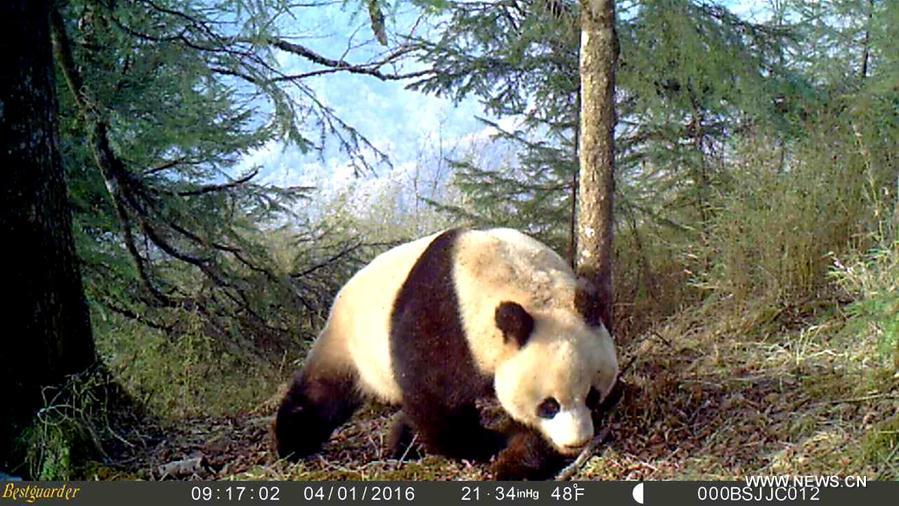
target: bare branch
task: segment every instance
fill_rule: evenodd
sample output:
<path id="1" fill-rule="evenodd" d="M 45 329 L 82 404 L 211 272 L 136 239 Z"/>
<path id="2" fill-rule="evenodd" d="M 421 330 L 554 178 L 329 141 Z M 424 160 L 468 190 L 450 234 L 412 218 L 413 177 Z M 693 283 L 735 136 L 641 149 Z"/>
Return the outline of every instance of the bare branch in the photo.
<path id="1" fill-rule="evenodd" d="M 432 74 L 434 71 L 430 69 L 402 74 L 394 74 L 384 73 L 379 70 L 382 66 L 418 49 L 412 46 L 404 46 L 389 54 L 380 61 L 363 64 L 352 64 L 342 59 L 337 60 L 326 57 L 302 45 L 271 37 L 268 41 L 272 46 L 282 50 L 302 57 L 321 66 L 329 67 L 329 71 L 313 71 L 309 73 L 282 77 L 277 80 L 290 80 L 333 72 L 344 71 L 351 73 L 369 75 L 384 81 L 408 79 Z"/>
<path id="2" fill-rule="evenodd" d="M 205 194 L 223 191 L 235 188 L 248 182 L 258 175 L 259 171 L 259 168 L 254 168 L 251 172 L 244 176 L 228 183 L 213 185 L 206 185 L 191 190 L 179 191 L 166 191 L 163 193 L 185 197 L 190 196 L 197 196 Z"/>
<path id="3" fill-rule="evenodd" d="M 165 162 L 153 168 L 149 169 L 142 174 L 145 176 L 147 176 L 159 173 L 185 163 L 187 163 L 187 159 L 183 157 L 177 159 Z"/>
<path id="4" fill-rule="evenodd" d="M 168 333 L 174 330 L 174 326 L 156 321 L 134 312 L 126 308 L 117 305 L 113 302 L 109 300 L 104 300 L 103 303 L 105 307 L 115 313 L 137 322 L 148 327 Z"/>
<path id="5" fill-rule="evenodd" d="M 356 251 L 364 247 L 384 247 L 395 246 L 398 242 L 381 242 L 367 243 L 361 242 L 346 247 L 326 260 L 320 263 L 310 267 L 302 271 L 289 274 L 293 278 L 302 278 L 318 270 L 333 264 L 339 260 Z"/>

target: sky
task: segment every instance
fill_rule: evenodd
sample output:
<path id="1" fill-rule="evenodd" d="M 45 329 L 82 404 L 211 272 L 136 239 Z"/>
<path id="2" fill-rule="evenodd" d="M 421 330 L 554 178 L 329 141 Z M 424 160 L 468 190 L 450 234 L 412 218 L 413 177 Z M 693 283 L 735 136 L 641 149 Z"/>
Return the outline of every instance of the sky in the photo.
<path id="1" fill-rule="evenodd" d="M 368 185 L 379 186 L 379 181 L 402 178 L 402 172 L 413 170 L 423 150 L 433 153 L 436 143 L 463 148 L 476 140 L 488 138 L 494 130 L 476 118 L 488 116 L 473 97 L 454 104 L 452 100 L 405 89 L 406 82 L 380 81 L 372 77 L 343 73 L 336 73 L 308 79 L 304 82 L 314 90 L 321 101 L 329 106 L 341 119 L 355 128 L 375 146 L 389 156 L 393 167 L 380 166 L 376 175 L 370 175 Z M 369 18 L 365 12 L 356 13 L 359 3 L 338 1 L 329 6 L 298 9 L 283 31 L 298 37 L 294 40 L 330 58 L 344 57 L 349 61 L 364 61 L 383 49 L 373 39 Z M 247 155 L 238 168 L 261 167 L 260 181 L 285 187 L 298 185 L 319 187 L 324 196 L 333 195 L 355 179 L 352 168 L 345 155 L 336 151 L 333 145 L 322 153 L 302 153 L 298 148 L 275 141 Z M 741 17 L 757 17 L 764 11 L 767 2 L 755 0 L 725 0 L 724 4 Z M 299 72 L 313 68 L 297 56 L 281 52 L 278 57 L 286 73 Z M 410 10 L 388 13 L 388 24 L 401 31 L 415 22 L 414 11 Z M 508 129 L 515 120 L 505 117 L 500 123 Z M 408 65 L 403 71 L 416 70 Z"/>
<path id="2" fill-rule="evenodd" d="M 336 73 L 307 79 L 303 82 L 314 90 L 319 100 L 331 108 L 338 117 L 355 128 L 376 147 L 390 158 L 393 168 L 381 164 L 375 177 L 384 178 L 392 170 L 411 170 L 422 151 L 442 141 L 447 145 L 456 145 L 466 140 L 487 135 L 489 129 L 475 117 L 484 115 L 480 106 L 473 98 L 455 104 L 452 100 L 405 89 L 406 81 L 381 81 L 370 76 Z M 353 171 L 345 154 L 337 152 L 333 143 L 322 153 L 304 153 L 281 142 L 272 142 L 245 157 L 239 168 L 261 166 L 260 181 L 281 186 L 312 185 L 328 190 L 339 189 L 354 178 Z M 300 38 L 296 41 L 330 58 L 345 57 L 347 61 L 360 62 L 383 50 L 373 39 L 368 15 L 353 15 L 355 4 L 351 2 L 345 6 L 338 4 L 323 8 L 303 9 L 297 16 Z M 281 52 L 277 57 L 287 74 L 313 69 L 298 57 Z M 407 12 L 392 13 L 392 22 L 400 25 L 415 21 Z M 356 47 L 347 52 L 348 42 Z M 406 64 L 405 72 L 415 69 Z"/>

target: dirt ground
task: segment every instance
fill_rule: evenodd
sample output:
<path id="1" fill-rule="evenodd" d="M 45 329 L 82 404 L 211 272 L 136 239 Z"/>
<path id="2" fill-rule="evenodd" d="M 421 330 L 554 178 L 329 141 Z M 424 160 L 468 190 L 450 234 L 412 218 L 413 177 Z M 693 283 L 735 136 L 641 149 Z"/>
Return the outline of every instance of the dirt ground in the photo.
<path id="1" fill-rule="evenodd" d="M 839 332 L 839 319 L 816 325 L 804 315 L 774 315 L 785 322 L 773 336 L 752 331 L 760 326 L 758 319 L 734 319 L 710 329 L 701 311 L 691 318 L 682 317 L 620 346 L 626 391 L 613 418 L 608 439 L 572 478 L 577 479 L 732 479 L 754 474 L 789 474 L 864 475 L 871 479 L 899 479 L 899 377 L 879 375 L 871 361 L 873 343 L 846 342 Z M 148 479 L 489 479 L 488 466 L 430 456 L 389 460 L 385 440 L 392 411 L 374 406 L 366 407 L 334 434 L 321 453 L 296 464 L 276 460 L 271 451 L 270 425 L 277 402 L 276 396 L 247 414 L 228 418 L 183 420 L 169 428 L 163 439 L 142 457 L 117 467 L 118 474 Z"/>

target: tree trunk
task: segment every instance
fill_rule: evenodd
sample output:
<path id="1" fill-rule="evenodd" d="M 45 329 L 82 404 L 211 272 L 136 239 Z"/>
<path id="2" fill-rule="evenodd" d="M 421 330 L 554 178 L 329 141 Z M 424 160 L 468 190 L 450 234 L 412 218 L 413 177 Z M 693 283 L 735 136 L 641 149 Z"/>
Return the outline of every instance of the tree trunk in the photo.
<path id="1" fill-rule="evenodd" d="M 74 247 L 71 217 L 59 150 L 56 95 L 49 23 L 50 0 L 4 0 L 0 5 L 0 65 L 5 75 L 0 81 L 0 141 L 5 180 L 0 187 L 0 230 L 3 234 L 7 258 L 4 285 L 8 300 L 4 305 L 3 358 L 0 367 L 0 390 L 4 399 L 0 404 L 0 469 L 11 469 L 14 461 L 12 441 L 28 423 L 42 401 L 41 387 L 61 383 L 66 375 L 85 370 L 96 361 L 89 317 Z"/>
<path id="2" fill-rule="evenodd" d="M 868 5 L 868 12 L 867 21 L 865 27 L 864 37 L 862 42 L 863 46 L 862 61 L 860 69 L 860 77 L 863 81 L 867 77 L 870 57 L 870 33 L 874 10 L 875 11 L 874 0 L 869 0 Z"/>
<path id="3" fill-rule="evenodd" d="M 618 51 L 613 0 L 581 0 L 581 36 L 580 59 L 581 98 L 579 152 L 580 170 L 578 192 L 577 273 L 594 284 L 595 291 L 580 291 L 576 302 L 587 321 L 593 324 L 601 322 L 611 331 L 613 294 L 612 271 L 614 168 L 614 130 L 616 121 L 614 103 L 615 73 Z"/>

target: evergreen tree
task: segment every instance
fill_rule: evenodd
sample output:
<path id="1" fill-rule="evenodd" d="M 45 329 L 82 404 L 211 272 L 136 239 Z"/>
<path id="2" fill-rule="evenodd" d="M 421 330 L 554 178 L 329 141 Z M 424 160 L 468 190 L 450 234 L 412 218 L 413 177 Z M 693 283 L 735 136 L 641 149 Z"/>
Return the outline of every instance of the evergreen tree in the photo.
<path id="1" fill-rule="evenodd" d="M 679 0 L 645 0 L 619 3 L 618 31 L 621 49 L 618 75 L 617 186 L 619 216 L 634 216 L 639 220 L 673 227 L 698 215 L 703 223 L 708 220 L 727 140 L 735 132 L 764 122 L 774 125 L 781 114 L 774 99 L 783 92 L 784 78 L 774 64 L 779 43 L 789 32 L 778 27 L 744 21 L 717 4 Z M 498 171 L 483 171 L 467 160 L 458 160 L 457 182 L 462 190 L 477 189 L 470 196 L 478 209 L 511 208 L 517 212 L 486 213 L 472 217 L 458 208 L 448 209 L 475 221 L 490 221 L 499 214 L 501 223 L 514 226 L 521 224 L 561 250 L 572 252 L 572 196 L 576 177 L 577 113 L 579 108 L 577 4 L 573 2 L 521 1 L 474 5 L 449 3 L 450 20 L 436 41 L 417 41 L 427 53 L 425 60 L 439 71 L 415 84 L 418 88 L 455 97 L 476 94 L 493 115 L 520 117 L 521 129 L 499 133 L 498 140 L 519 145 L 519 159 Z"/>
<path id="2" fill-rule="evenodd" d="M 0 4 L 0 57 L 6 75 L 0 83 L 0 143 L 3 147 L 2 159 L 7 178 L 0 192 L 0 228 L 5 236 L 7 265 L 3 350 L 3 364 L 0 368 L 0 382 L 3 386 L 3 400 L 0 404 L 0 469 L 13 469 L 13 441 L 41 404 L 43 387 L 59 383 L 66 375 L 82 372 L 94 364 L 96 358 L 89 317 L 73 241 L 71 216 L 59 150 L 57 107 L 49 24 L 50 0 L 15 0 Z"/>
<path id="3" fill-rule="evenodd" d="M 63 161 L 71 182 L 79 254 L 83 262 L 89 299 L 100 314 L 127 318 L 177 336 L 198 323 L 205 334 L 244 354 L 278 356 L 296 339 L 303 314 L 324 312 L 321 287 L 337 283 L 329 273 L 330 264 L 314 270 L 315 259 L 335 253 L 313 239 L 325 233 L 302 215 L 302 201 L 308 188 L 281 188 L 257 183 L 258 167 L 237 174 L 237 164 L 246 153 L 282 139 L 306 151 L 322 150 L 329 143 L 346 153 L 359 172 L 367 172 L 387 158 L 320 101 L 304 79 L 336 72 L 352 72 L 378 79 L 401 79 L 409 76 L 386 70 L 409 50 L 399 45 L 358 63 L 328 57 L 292 40 L 289 21 L 297 10 L 320 8 L 276 0 L 260 2 L 147 0 L 132 2 L 71 0 L 53 13 L 57 63 L 64 87 L 60 90 Z M 293 276 L 285 266 L 276 263 L 263 243 L 266 231 L 288 225 L 297 229 L 300 257 Z M 278 61 L 295 58 L 304 72 L 287 75 Z M 319 252 L 309 255 L 310 244 L 315 244 Z"/>

